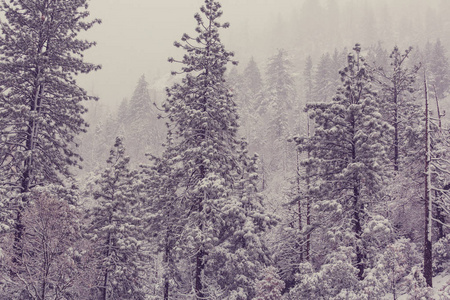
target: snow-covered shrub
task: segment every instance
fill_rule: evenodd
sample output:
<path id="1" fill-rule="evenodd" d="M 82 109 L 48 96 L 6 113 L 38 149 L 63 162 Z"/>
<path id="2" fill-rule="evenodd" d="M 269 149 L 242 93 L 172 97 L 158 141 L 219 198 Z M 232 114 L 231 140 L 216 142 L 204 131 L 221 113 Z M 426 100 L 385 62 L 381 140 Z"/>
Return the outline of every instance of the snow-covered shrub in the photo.
<path id="1" fill-rule="evenodd" d="M 297 277 L 296 285 L 292 290 L 290 294 L 293 299 L 358 299 L 350 296 L 358 294 L 359 285 L 358 280 L 358 270 L 352 263 L 352 247 L 341 247 L 336 251 L 331 253 L 327 259 L 326 263 L 322 265 L 319 271 L 315 272 L 309 263 L 300 264 L 300 271 Z"/>
<path id="2" fill-rule="evenodd" d="M 262 278 L 256 282 L 255 287 L 256 292 L 256 296 L 253 300 L 277 300 L 281 299 L 282 295 L 281 293 L 284 288 L 285 284 L 280 278 L 275 267 L 266 267 L 262 272 Z"/>
<path id="3" fill-rule="evenodd" d="M 407 239 L 402 238 L 387 246 L 382 254 L 377 261 L 375 267 L 369 272 L 365 279 L 365 291 L 371 291 L 378 293 L 392 293 L 394 296 L 407 289 L 405 278 L 413 270 L 414 266 L 420 264 L 421 258 L 414 244 Z M 372 275 L 377 278 L 376 281 L 369 284 Z"/>
<path id="4" fill-rule="evenodd" d="M 408 300 L 424 300 L 433 299 L 433 289 L 427 286 L 425 279 L 423 275 L 422 269 L 417 267 L 413 267 L 411 271 L 405 278 L 407 284 L 408 290 Z"/>
<path id="5" fill-rule="evenodd" d="M 299 272 L 296 276 L 296 284 L 294 288 L 290 292 L 291 299 L 301 299 L 318 298 L 319 290 L 319 283 L 321 280 L 318 273 L 314 271 L 313 266 L 308 262 L 299 264 Z"/>
<path id="6" fill-rule="evenodd" d="M 450 269 L 450 234 L 447 234 L 446 236 L 442 238 L 437 242 L 433 245 L 433 268 L 436 273 L 439 273 L 447 269 L 447 270 Z"/>
<path id="7" fill-rule="evenodd" d="M 20 255 L 13 246 L 14 236 L 14 231 L 7 234 L 2 241 L 5 245 L 3 255 L 0 260 L 0 299 L 62 299 L 59 295 L 65 295 L 66 299 L 88 299 L 89 287 L 93 274 L 90 267 L 92 261 L 89 250 L 89 244 L 81 235 L 80 211 L 66 202 L 46 193 L 33 192 L 30 197 L 30 202 L 23 212 L 24 234 L 22 238 Z"/>

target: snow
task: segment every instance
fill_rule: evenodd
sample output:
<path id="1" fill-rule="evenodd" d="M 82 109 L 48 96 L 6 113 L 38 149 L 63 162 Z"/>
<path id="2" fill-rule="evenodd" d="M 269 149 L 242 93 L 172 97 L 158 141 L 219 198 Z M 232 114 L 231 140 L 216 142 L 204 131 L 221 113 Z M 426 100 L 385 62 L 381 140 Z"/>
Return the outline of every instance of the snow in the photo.
<path id="1" fill-rule="evenodd" d="M 439 275 L 434 277 L 433 280 L 433 295 L 434 295 L 432 299 L 441 300 L 449 300 L 450 296 L 440 295 L 438 294 L 442 294 L 442 291 L 445 287 L 450 285 L 450 274 L 441 274 Z M 408 294 L 404 294 L 397 298 L 399 300 L 408 300 L 410 299 Z M 395 299 L 394 298 L 392 294 L 388 294 L 382 299 L 387 300 Z"/>

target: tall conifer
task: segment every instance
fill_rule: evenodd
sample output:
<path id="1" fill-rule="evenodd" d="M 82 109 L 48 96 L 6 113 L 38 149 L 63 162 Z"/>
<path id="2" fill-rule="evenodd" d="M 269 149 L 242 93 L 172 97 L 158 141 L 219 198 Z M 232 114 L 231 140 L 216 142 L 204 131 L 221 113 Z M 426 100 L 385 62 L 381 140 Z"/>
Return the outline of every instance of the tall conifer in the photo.
<path id="1" fill-rule="evenodd" d="M 365 258 L 366 252 L 362 236 L 366 220 L 368 205 L 376 199 L 375 195 L 380 188 L 383 181 L 387 147 L 386 134 L 391 127 L 381 119 L 381 115 L 378 110 L 375 94 L 371 88 L 371 77 L 364 60 L 360 55 L 361 47 L 357 44 L 354 49 L 354 53 L 349 54 L 347 66 L 340 72 L 343 85 L 339 90 L 331 103 L 324 103 L 308 104 L 307 108 L 316 125 L 315 133 L 309 141 L 310 158 L 304 160 L 304 164 L 311 167 L 311 190 L 319 199 L 318 207 L 334 221 L 327 230 L 329 235 L 334 235 L 334 242 L 338 245 L 351 246 L 355 257 L 354 264 L 358 271 L 358 275 L 360 279 L 364 278 L 366 266 Z M 350 239 L 337 240 L 343 237 L 344 232 L 349 233 Z"/>
<path id="2" fill-rule="evenodd" d="M 87 63 L 83 61 L 83 52 L 96 44 L 76 38 L 78 34 L 91 28 L 98 20 L 84 21 L 89 16 L 87 0 L 62 1 L 46 0 L 18 0 L 16 1 L 2 1 L 2 11 L 5 17 L 1 23 L 2 31 L 0 43 L 0 117 L 3 127 L 0 144 L 0 183 L 2 187 L 8 187 L 9 191 L 19 194 L 15 224 L 17 249 L 20 257 L 20 242 L 23 233 L 22 216 L 23 207 L 27 204 L 29 191 L 35 186 L 62 182 L 62 178 L 70 176 L 69 167 L 78 163 L 79 157 L 73 150 L 75 145 L 74 138 L 77 134 L 84 131 L 87 125 L 81 115 L 86 111 L 81 101 L 94 99 L 76 84 L 75 76 L 80 73 L 87 73 L 99 69 L 98 65 Z"/>
<path id="3" fill-rule="evenodd" d="M 170 57 L 169 62 L 178 62 L 182 64 L 182 71 L 185 75 L 181 82 L 167 89 L 167 99 L 163 107 L 167 115 L 169 131 L 163 161 L 167 166 L 163 168 L 174 180 L 176 195 L 167 198 L 178 203 L 173 207 L 181 212 L 175 215 L 182 221 L 183 231 L 183 242 L 177 245 L 185 255 L 192 258 L 187 262 L 191 269 L 193 290 L 197 299 L 202 299 L 219 293 L 223 296 L 244 299 L 250 296 L 257 273 L 248 275 L 251 281 L 240 281 L 243 277 L 234 275 L 249 271 L 238 263 L 241 258 L 238 254 L 249 251 L 249 259 L 255 263 L 263 258 L 253 253 L 260 253 L 263 246 L 259 238 L 264 231 L 273 221 L 270 216 L 266 216 L 259 201 L 243 192 L 249 186 L 238 184 L 243 178 L 254 180 L 255 174 L 245 175 L 250 171 L 241 159 L 241 144 L 237 137 L 238 117 L 235 104 L 224 78 L 227 63 L 232 62 L 233 53 L 226 50 L 219 37 L 219 29 L 228 27 L 229 23 L 222 23 L 218 21 L 222 14 L 220 2 L 211 0 L 205 0 L 205 5 L 201 7 L 201 14 L 195 14 L 197 37 L 192 37 L 185 33 L 180 42 L 175 42 L 175 46 L 183 49 L 187 52 L 180 62 Z M 249 230 L 245 237 L 237 237 L 242 230 Z M 223 273 L 216 273 L 221 265 Z M 239 238 L 239 243 L 232 242 Z"/>
<path id="4" fill-rule="evenodd" d="M 125 154 L 122 138 L 118 137 L 107 161 L 107 166 L 100 178 L 96 181 L 97 189 L 93 194 L 97 202 L 91 212 L 91 225 L 88 233 L 96 248 L 96 257 L 99 263 L 97 271 L 99 279 L 99 298 L 103 300 L 124 299 L 144 299 L 140 279 L 143 257 L 142 249 L 144 233 L 140 216 L 141 207 L 139 202 L 135 183 L 137 178 L 136 171 L 129 170 L 129 158 Z"/>

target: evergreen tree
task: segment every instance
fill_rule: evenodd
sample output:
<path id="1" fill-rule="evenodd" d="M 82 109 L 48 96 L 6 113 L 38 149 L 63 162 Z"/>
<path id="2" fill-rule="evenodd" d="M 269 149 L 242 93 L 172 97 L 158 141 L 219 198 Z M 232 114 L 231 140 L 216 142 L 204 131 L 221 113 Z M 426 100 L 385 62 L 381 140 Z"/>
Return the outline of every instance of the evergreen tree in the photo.
<path id="1" fill-rule="evenodd" d="M 387 71 L 388 70 L 390 65 L 389 58 L 389 54 L 385 48 L 383 47 L 381 42 L 377 42 L 376 46 L 374 45 L 369 48 L 369 52 L 367 56 L 367 59 L 368 63 L 372 64 L 378 68 L 380 68 Z"/>
<path id="2" fill-rule="evenodd" d="M 126 299 L 144 299 L 144 295 L 141 289 L 141 274 L 145 257 L 142 253 L 144 239 L 142 235 L 144 234 L 140 211 L 141 207 L 137 195 L 135 182 L 137 173 L 128 169 L 129 157 L 126 157 L 122 139 L 118 137 L 107 161 L 107 167 L 96 182 L 98 188 L 94 193 L 94 197 L 98 201 L 91 211 L 91 225 L 88 233 L 95 245 L 98 264 L 98 270 L 99 282 L 95 285 L 99 287 L 98 295 L 101 300 Z"/>
<path id="3" fill-rule="evenodd" d="M 308 132 L 310 128 L 309 119 L 307 116 L 305 120 L 300 117 L 304 110 L 305 104 L 312 101 L 314 96 L 313 93 L 314 86 L 313 73 L 313 62 L 311 56 L 306 57 L 305 65 L 303 71 L 303 89 L 304 103 L 297 105 L 296 119 L 297 119 L 295 127 L 296 131 L 299 135 L 304 127 L 305 123 L 307 124 L 306 128 L 306 132 L 303 134 L 309 134 Z"/>
<path id="4" fill-rule="evenodd" d="M 393 165 L 395 171 L 399 171 L 401 162 L 404 163 L 408 156 L 411 156 L 410 152 L 412 152 L 409 146 L 408 136 L 412 135 L 410 132 L 415 126 L 417 129 L 417 125 L 419 107 L 414 96 L 415 91 L 414 86 L 418 67 L 414 67 L 411 71 L 405 66 L 410 53 L 412 49 L 411 47 L 402 54 L 396 46 L 390 55 L 391 62 L 391 66 L 389 70 L 379 66 L 376 71 L 379 76 L 379 81 L 382 91 L 382 98 L 383 104 L 381 107 L 385 119 L 394 129 L 390 154 Z"/>
<path id="5" fill-rule="evenodd" d="M 274 300 L 281 299 L 282 295 L 281 293 L 284 288 L 284 282 L 280 279 L 276 269 L 273 267 L 268 267 L 262 271 L 263 278 L 256 283 L 256 296 L 255 300 Z"/>
<path id="6" fill-rule="evenodd" d="M 450 66 L 446 52 L 446 50 L 439 39 L 435 43 L 430 54 L 427 56 L 429 60 L 429 71 L 431 76 L 430 84 L 429 82 L 431 88 L 430 91 L 434 92 L 435 96 L 440 100 L 444 99 L 447 96 L 450 89 Z"/>
<path id="7" fill-rule="evenodd" d="M 221 242 L 210 254 L 210 258 L 215 261 L 214 268 L 209 269 L 210 276 L 219 282 L 225 282 L 229 291 L 228 299 L 252 299 L 255 295 L 254 284 L 260 273 L 270 262 L 263 235 L 266 231 L 276 224 L 276 218 L 272 215 L 265 212 L 262 195 L 257 191 L 258 173 L 257 162 L 259 156 L 248 157 L 247 144 L 243 139 L 240 145 L 239 156 L 240 168 L 240 175 L 236 179 L 234 188 L 235 192 L 223 207 L 222 217 L 223 224 L 219 234 Z"/>
<path id="8" fill-rule="evenodd" d="M 296 93 L 292 71 L 292 64 L 287 55 L 286 51 L 279 49 L 277 54 L 270 58 L 266 73 L 267 81 L 266 87 L 264 93 L 264 101 L 261 106 L 266 129 L 264 133 L 271 142 L 267 144 L 263 154 L 265 161 L 270 167 L 271 170 L 275 170 L 280 169 L 286 172 L 288 167 L 288 161 L 289 153 L 287 140 L 293 129 L 294 110 L 296 106 Z"/>
<path id="9" fill-rule="evenodd" d="M 361 47 L 357 44 L 354 49 L 354 54 L 349 54 L 347 66 L 340 72 L 343 85 L 339 90 L 331 103 L 324 103 L 308 104 L 307 108 L 316 124 L 315 133 L 308 142 L 307 149 L 310 153 L 310 158 L 303 161 L 306 166 L 311 166 L 311 191 L 317 200 L 316 205 L 325 216 L 330 219 L 332 223 L 322 224 L 329 227 L 326 231 L 336 248 L 343 246 L 350 247 L 354 256 L 354 265 L 358 270 L 358 278 L 363 280 L 366 267 L 366 251 L 363 239 L 363 232 L 366 221 L 368 204 L 374 201 L 383 181 L 384 175 L 383 167 L 386 162 L 386 138 L 385 133 L 390 130 L 389 125 L 382 120 L 377 105 L 377 100 L 371 88 L 371 78 L 364 60 L 360 55 Z"/>
<path id="10" fill-rule="evenodd" d="M 262 89 L 263 85 L 261 75 L 258 66 L 253 57 L 250 60 L 243 73 L 244 83 L 246 87 L 251 94 L 250 95 L 254 97 L 260 93 Z M 252 99 L 251 97 L 249 100 Z"/>
<path id="11" fill-rule="evenodd" d="M 239 97 L 241 99 L 238 108 L 240 112 L 241 122 L 240 126 L 244 129 L 242 131 L 252 147 L 256 148 L 259 144 L 259 133 L 258 129 L 261 128 L 261 124 L 259 124 L 261 120 L 256 112 L 260 109 L 261 102 L 263 97 L 263 84 L 260 72 L 258 66 L 252 57 L 242 75 L 242 85 Z"/>
<path id="12" fill-rule="evenodd" d="M 129 106 L 129 102 L 127 98 L 125 98 L 121 101 L 117 114 L 117 120 L 119 124 L 119 130 L 124 131 L 124 127 L 129 123 L 129 111 L 130 107 Z"/>
<path id="13" fill-rule="evenodd" d="M 167 100 L 163 106 L 167 115 L 169 130 L 164 162 L 169 173 L 175 180 L 177 195 L 172 195 L 172 199 L 180 199 L 176 208 L 182 214 L 184 243 L 177 245 L 181 250 L 185 258 L 193 258 L 184 260 L 188 267 L 187 272 L 192 272 L 191 281 L 197 300 L 222 292 L 222 297 L 242 298 L 244 288 L 239 281 L 240 276 L 234 277 L 239 271 L 240 256 L 235 257 L 230 251 L 233 246 L 236 254 L 246 250 L 252 253 L 262 252 L 260 243 L 241 241 L 245 244 L 231 242 L 238 236 L 242 226 L 259 226 L 260 230 L 249 229 L 254 232 L 263 231 L 272 220 L 258 209 L 254 214 L 245 212 L 244 198 L 240 188 L 235 183 L 247 173 L 239 158 L 240 143 L 237 139 L 237 118 L 236 107 L 224 79 L 226 64 L 232 61 L 233 53 L 226 51 L 220 40 L 218 29 L 229 27 L 228 23 L 219 23 L 218 18 L 222 15 L 221 6 L 217 1 L 205 0 L 205 5 L 201 7 L 201 14 L 195 14 L 198 36 L 193 38 L 184 33 L 181 44 L 177 41 L 174 45 L 187 51 L 182 60 L 182 72 L 186 74 L 182 81 L 167 89 Z M 225 268 L 220 276 L 215 275 L 222 264 Z M 254 284 L 246 284 L 255 279 L 251 277 L 249 282 L 245 281 L 247 289 L 252 289 Z M 248 201 L 255 205 L 253 198 Z M 251 234 L 248 239 L 254 239 Z M 253 256 L 252 260 L 260 258 Z M 176 61 L 171 57 L 170 62 Z"/>
<path id="14" fill-rule="evenodd" d="M 163 142 L 162 137 L 162 124 L 159 123 L 157 114 L 152 106 L 147 82 L 143 74 L 140 78 L 128 105 L 128 113 L 127 117 L 129 122 L 125 130 L 127 138 L 127 145 L 133 158 L 138 162 L 143 162 L 145 153 L 150 151 L 156 153 L 161 150 L 159 144 Z"/>
<path id="15" fill-rule="evenodd" d="M 239 107 L 241 101 L 240 97 L 241 91 L 242 93 L 243 85 L 242 80 L 243 80 L 242 76 L 239 72 L 236 66 L 233 66 L 230 71 L 226 78 L 227 83 L 233 93 L 234 97 L 238 98 L 237 102 Z"/>
<path id="16" fill-rule="evenodd" d="M 100 20 L 84 21 L 89 16 L 87 0 L 63 1 L 19 0 L 17 1 L 2 1 L 2 9 L 5 19 L 1 22 L 2 32 L 0 39 L 0 85 L 1 89 L 0 112 L 3 127 L 0 145 L 0 181 L 2 186 L 17 194 L 19 200 L 15 223 L 17 252 L 20 257 L 20 242 L 23 236 L 22 211 L 28 200 L 27 195 L 33 187 L 53 183 L 61 183 L 63 178 L 70 176 L 69 167 L 77 164 L 80 158 L 73 150 L 75 145 L 74 138 L 79 132 L 84 132 L 87 125 L 81 115 L 86 111 L 81 102 L 85 100 L 93 100 L 82 88 L 78 86 L 74 78 L 78 73 L 88 73 L 100 67 L 83 61 L 83 52 L 96 44 L 76 38 L 79 33 L 89 29 Z"/>
<path id="17" fill-rule="evenodd" d="M 303 73 L 304 81 L 304 95 L 306 99 L 307 103 L 308 102 L 312 101 L 313 81 L 313 73 L 312 75 L 313 64 L 311 56 L 308 56 L 306 60 L 304 69 Z"/>
<path id="18" fill-rule="evenodd" d="M 278 139 L 285 139 L 288 135 L 291 118 L 289 114 L 294 106 L 294 104 L 296 93 L 294 86 L 294 80 L 292 76 L 292 65 L 285 51 L 281 49 L 277 54 L 270 58 L 267 70 L 266 102 L 266 108 L 270 117 L 270 124 L 269 133 L 273 140 Z"/>
<path id="19" fill-rule="evenodd" d="M 323 102 L 331 99 L 337 87 L 335 83 L 338 77 L 338 73 L 333 71 L 334 68 L 331 66 L 333 65 L 331 57 L 329 53 L 325 53 L 327 54 L 322 55 L 316 68 L 314 76 L 314 83 L 313 94 L 315 101 Z"/>
<path id="20" fill-rule="evenodd" d="M 142 165 L 142 195 L 148 200 L 144 201 L 147 205 L 144 221 L 149 225 L 146 228 L 149 237 L 149 242 L 154 245 L 155 254 L 160 253 L 162 254 L 164 272 L 155 281 L 162 281 L 162 290 L 156 291 L 155 296 L 167 300 L 172 298 L 176 298 L 179 294 L 184 294 L 189 288 L 183 287 L 176 287 L 170 282 L 178 282 L 179 285 L 183 282 L 182 273 L 178 268 L 177 264 L 183 259 L 177 250 L 178 245 L 183 245 L 188 242 L 183 235 L 183 228 L 186 223 L 186 216 L 183 211 L 179 208 L 183 206 L 183 197 L 177 197 L 177 181 L 180 175 L 170 166 L 168 152 L 164 151 L 161 158 L 150 156 L 151 165 Z"/>

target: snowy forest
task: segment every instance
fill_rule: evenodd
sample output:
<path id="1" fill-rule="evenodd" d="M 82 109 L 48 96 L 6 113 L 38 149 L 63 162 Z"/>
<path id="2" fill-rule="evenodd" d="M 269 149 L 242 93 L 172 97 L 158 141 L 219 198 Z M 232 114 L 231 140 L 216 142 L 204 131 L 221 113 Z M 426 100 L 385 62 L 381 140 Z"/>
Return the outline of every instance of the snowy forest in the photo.
<path id="1" fill-rule="evenodd" d="M 90 74 L 102 72 L 102 61 L 89 61 L 89 53 L 98 43 L 85 34 L 107 24 L 90 12 L 90 0 L 0 0 L 0 300 L 109 300 L 132 299 L 329 300 L 450 299 L 450 124 L 447 112 L 450 108 L 450 0 L 389 0 L 302 0 L 289 16 L 279 15 L 256 28 L 249 14 L 260 6 L 287 5 L 288 0 L 202 0 L 185 13 L 191 17 L 191 28 L 179 27 L 179 39 L 172 44 L 179 55 L 165 58 L 172 72 L 134 78 L 135 90 L 117 106 L 79 83 Z M 243 30 L 234 32 L 226 9 L 242 2 L 240 18 L 232 17 Z"/>

